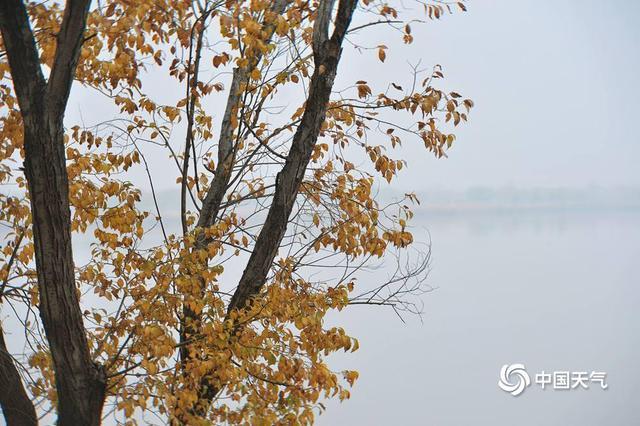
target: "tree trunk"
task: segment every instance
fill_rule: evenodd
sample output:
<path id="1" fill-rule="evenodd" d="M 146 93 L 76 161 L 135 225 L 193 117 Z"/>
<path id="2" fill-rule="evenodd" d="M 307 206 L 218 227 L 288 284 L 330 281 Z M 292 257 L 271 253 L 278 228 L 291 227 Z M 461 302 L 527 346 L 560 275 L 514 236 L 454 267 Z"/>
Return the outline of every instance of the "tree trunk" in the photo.
<path id="1" fill-rule="evenodd" d="M 39 298 L 39 309 L 53 361 L 58 401 L 58 425 L 99 425 L 105 396 L 106 378 L 103 369 L 92 361 L 88 346 L 76 285 L 72 250 L 68 178 L 66 168 L 63 119 L 83 39 L 90 0 L 67 0 L 57 42 L 55 57 L 48 82 L 44 78 L 40 65 L 40 59 L 24 3 L 19 0 L 1 0 L 0 5 L 0 27 L 24 126 L 25 175 L 27 179 L 31 206 Z"/>
<path id="2" fill-rule="evenodd" d="M 40 304 L 40 313 L 53 359 L 58 397 L 58 425 L 99 425 L 105 393 L 106 380 L 103 372 L 91 361 L 75 281 L 71 242 L 68 185 L 62 123 L 49 123 L 38 117 L 25 121 L 25 172 L 28 182 L 31 206 Z"/>
<path id="3" fill-rule="evenodd" d="M 34 406 L 26 392 L 15 364 L 7 349 L 1 325 L 0 326 L 0 405 L 5 419 L 8 426 L 32 426 L 37 425 L 37 418 Z"/>

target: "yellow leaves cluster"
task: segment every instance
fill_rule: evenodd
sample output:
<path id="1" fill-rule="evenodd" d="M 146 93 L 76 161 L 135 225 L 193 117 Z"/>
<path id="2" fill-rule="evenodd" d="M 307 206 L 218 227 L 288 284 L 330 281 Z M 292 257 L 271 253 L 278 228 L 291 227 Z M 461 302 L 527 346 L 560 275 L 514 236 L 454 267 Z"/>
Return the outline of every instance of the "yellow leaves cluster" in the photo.
<path id="1" fill-rule="evenodd" d="M 128 417 L 138 409 L 154 406 L 160 413 L 185 414 L 197 399 L 195 390 L 202 377 L 214 375 L 216 382 L 226 384 L 226 394 L 239 405 L 237 410 L 226 404 L 213 407 L 212 419 L 223 422 L 238 423 L 261 421 L 277 422 L 285 420 L 311 422 L 314 416 L 313 409 L 323 397 L 337 396 L 344 399 L 349 395 L 340 378 L 351 386 L 357 378 L 357 372 L 344 372 L 340 375 L 329 370 L 321 358 L 337 350 L 357 350 L 358 342 L 338 327 L 324 328 L 322 319 L 328 310 L 346 306 L 351 285 L 341 285 L 329 288 L 327 292 L 317 291 L 307 282 L 292 279 L 290 274 L 291 260 L 283 260 L 273 283 L 266 288 L 262 299 L 248 311 L 235 313 L 231 318 L 248 324 L 238 337 L 233 339 L 225 323 L 221 321 L 224 307 L 213 293 L 206 292 L 202 305 L 213 320 L 207 323 L 200 338 L 191 344 L 195 358 L 190 358 L 185 364 L 188 375 L 176 376 L 171 373 L 171 359 L 176 343 L 169 327 L 175 326 L 163 312 L 179 307 L 179 299 L 167 298 L 167 292 L 155 291 L 155 286 L 146 285 L 144 290 L 134 296 L 136 302 L 122 312 L 118 320 L 103 325 L 96 335 L 96 344 L 109 353 L 114 354 L 131 327 L 138 336 L 127 352 L 138 361 L 129 361 L 123 356 L 117 359 L 114 369 L 129 369 L 142 379 L 132 382 L 118 380 L 119 407 Z M 169 272 L 154 261 L 155 279 Z M 132 259 L 127 263 L 133 282 L 138 262 Z M 187 258 L 174 257 L 178 263 L 188 262 Z M 163 254 L 158 259 L 168 260 Z M 194 425 L 201 420 L 193 418 Z M 297 333 L 290 325 L 295 324 Z"/>
<path id="2" fill-rule="evenodd" d="M 356 82 L 358 93 L 358 97 L 361 98 L 365 98 L 372 94 L 370 87 L 367 85 L 366 81 L 360 81 Z"/>
<path id="3" fill-rule="evenodd" d="M 404 160 L 393 160 L 383 153 L 383 146 L 376 146 L 374 147 L 366 147 L 365 149 L 372 163 L 374 164 L 375 170 L 379 172 L 386 181 L 390 183 L 392 179 L 397 173 L 398 171 L 402 169 L 405 162 Z"/>
<path id="4" fill-rule="evenodd" d="M 41 348 L 37 348 L 39 349 L 31 355 L 28 360 L 28 365 L 40 373 L 40 376 L 29 386 L 32 393 L 35 397 L 44 397 L 53 402 L 57 401 L 57 395 L 55 390 L 53 369 L 52 368 L 52 360 L 50 354 Z"/>
<path id="5" fill-rule="evenodd" d="M 213 65 L 216 69 L 217 68 L 222 65 L 226 65 L 228 62 L 230 58 L 229 54 L 225 52 L 223 52 L 223 53 L 219 55 L 215 55 L 212 60 Z"/>

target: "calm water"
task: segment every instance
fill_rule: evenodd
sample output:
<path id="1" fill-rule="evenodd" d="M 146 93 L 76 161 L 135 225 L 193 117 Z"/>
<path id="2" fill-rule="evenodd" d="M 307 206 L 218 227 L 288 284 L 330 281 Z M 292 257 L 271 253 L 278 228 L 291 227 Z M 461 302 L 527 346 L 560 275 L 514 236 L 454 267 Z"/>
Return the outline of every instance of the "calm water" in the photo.
<path id="1" fill-rule="evenodd" d="M 438 289 L 423 297 L 425 303 L 423 323 L 413 317 L 404 325 L 388 310 L 357 306 L 348 320 L 348 331 L 360 338 L 361 348 L 357 353 L 336 358 L 333 366 L 358 369 L 362 375 L 348 402 L 329 404 L 329 410 L 319 418 L 319 424 L 488 425 L 565 425 L 640 424 L 640 414 L 636 407 L 636 390 L 640 385 L 640 369 L 637 364 L 640 347 L 638 256 L 640 252 L 640 210 L 629 209 L 588 211 L 540 210 L 423 214 L 423 225 L 431 234 L 433 257 L 430 283 Z M 542 371 L 606 371 L 609 389 L 543 390 L 535 383 L 516 399 L 496 386 L 502 364 L 523 362 L 530 374 Z"/>

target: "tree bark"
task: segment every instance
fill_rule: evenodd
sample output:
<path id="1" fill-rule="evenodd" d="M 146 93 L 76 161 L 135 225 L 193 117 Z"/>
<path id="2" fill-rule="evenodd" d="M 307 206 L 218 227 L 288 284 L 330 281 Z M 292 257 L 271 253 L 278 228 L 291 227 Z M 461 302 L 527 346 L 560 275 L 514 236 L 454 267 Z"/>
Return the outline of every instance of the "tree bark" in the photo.
<path id="1" fill-rule="evenodd" d="M 39 296 L 39 310 L 52 356 L 58 400 L 58 425 L 99 425 L 105 396 L 106 379 L 102 368 L 92 361 L 88 346 L 75 280 L 72 249 L 68 178 L 66 168 L 63 119 L 82 43 L 90 0 L 67 0 L 61 28 L 58 34 L 56 53 L 49 80 L 45 82 L 40 66 L 38 53 L 25 6 L 20 0 L 3 0 L 0 4 L 0 25 L 11 71 L 14 86 L 23 119 L 25 160 L 24 169 L 28 184 L 32 217 Z"/>
<path id="2" fill-rule="evenodd" d="M 31 205 L 40 302 L 39 308 L 53 360 L 58 398 L 58 425 L 99 425 L 105 393 L 105 376 L 101 369 L 93 363 L 89 351 L 75 281 L 71 242 L 68 188 L 62 126 L 49 127 L 46 122 L 36 120 L 29 125 L 25 125 L 25 172 L 28 182 Z"/>
<path id="3" fill-rule="evenodd" d="M 8 426 L 32 426 L 37 425 L 37 418 L 34 406 L 25 389 L 14 361 L 9 353 L 5 342 L 1 324 L 0 325 L 0 405 L 5 419 Z"/>

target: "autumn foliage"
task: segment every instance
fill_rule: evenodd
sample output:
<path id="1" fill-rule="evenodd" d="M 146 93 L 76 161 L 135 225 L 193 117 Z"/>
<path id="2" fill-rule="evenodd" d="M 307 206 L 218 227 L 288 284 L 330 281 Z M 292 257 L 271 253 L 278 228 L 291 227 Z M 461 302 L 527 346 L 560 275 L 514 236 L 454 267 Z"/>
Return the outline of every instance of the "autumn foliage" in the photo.
<path id="1" fill-rule="evenodd" d="M 358 350 L 358 341 L 342 328 L 328 325 L 324 318 L 331 310 L 346 315 L 351 304 L 387 305 L 400 311 L 413 308 L 407 298 L 420 292 L 421 262 L 387 282 L 358 282 L 358 271 L 373 259 L 394 259 L 411 249 L 414 194 L 385 203 L 377 196 L 380 187 L 391 183 L 409 162 L 400 156 L 402 143 L 418 143 L 438 158 L 455 142 L 454 127 L 466 120 L 473 101 L 442 88 L 443 70 L 437 65 L 427 71 L 409 68 L 404 77 L 361 69 L 355 82 L 341 77 L 340 62 L 357 55 L 373 55 L 383 71 L 397 43 L 416 44 L 411 27 L 466 8 L 463 3 L 417 2 L 418 8 L 375 0 L 266 1 L 108 0 L 90 5 L 85 1 L 23 3 L 6 0 L 0 8 L 3 42 L 0 63 L 0 238 L 0 297 L 4 337 L 0 344 L 16 358 L 0 362 L 2 371 L 19 372 L 21 380 L 0 384 L 0 402 L 6 414 L 16 394 L 25 393 L 43 422 L 74 424 L 65 413 L 76 398 L 64 394 L 94 386 L 96 403 L 86 407 L 86 424 L 98 424 L 103 416 L 123 423 L 236 424 L 311 423 L 327 398 L 347 399 L 358 372 L 332 370 L 325 360 L 332 352 Z M 97 123 L 63 121 L 66 89 L 57 90 L 57 77 L 64 87 L 65 63 L 73 92 L 91 97 L 93 105 L 113 113 Z M 59 219 L 76 241 L 90 241 L 89 253 L 65 252 L 47 240 L 48 219 Z M 67 286 L 45 275 L 44 261 L 51 256 L 72 261 Z M 55 329 L 72 324 L 71 338 L 88 348 L 87 356 L 66 364 L 64 338 Z M 65 180 L 46 168 L 55 157 L 37 157 L 39 143 L 59 152 Z M 60 189 L 61 203 L 39 202 L 33 194 L 46 183 Z M 34 41 L 13 30 L 26 11 Z M 59 139 L 55 131 L 42 138 L 29 135 L 59 118 Z M 15 39 L 35 48 L 36 65 L 15 48 Z M 65 382 L 68 367 L 88 376 L 77 384 Z M 397 40 L 376 40 L 376 29 L 390 27 Z M 70 315 L 54 316 L 52 305 L 68 302 Z M 158 191 L 159 178 L 174 181 L 175 191 Z M 43 70 L 41 75 L 16 75 L 22 65 Z M 76 290 L 58 301 L 51 299 L 66 288 Z M 63 43 L 70 43 L 68 60 L 60 59 Z M 71 43 L 73 30 L 81 37 L 79 45 Z"/>

